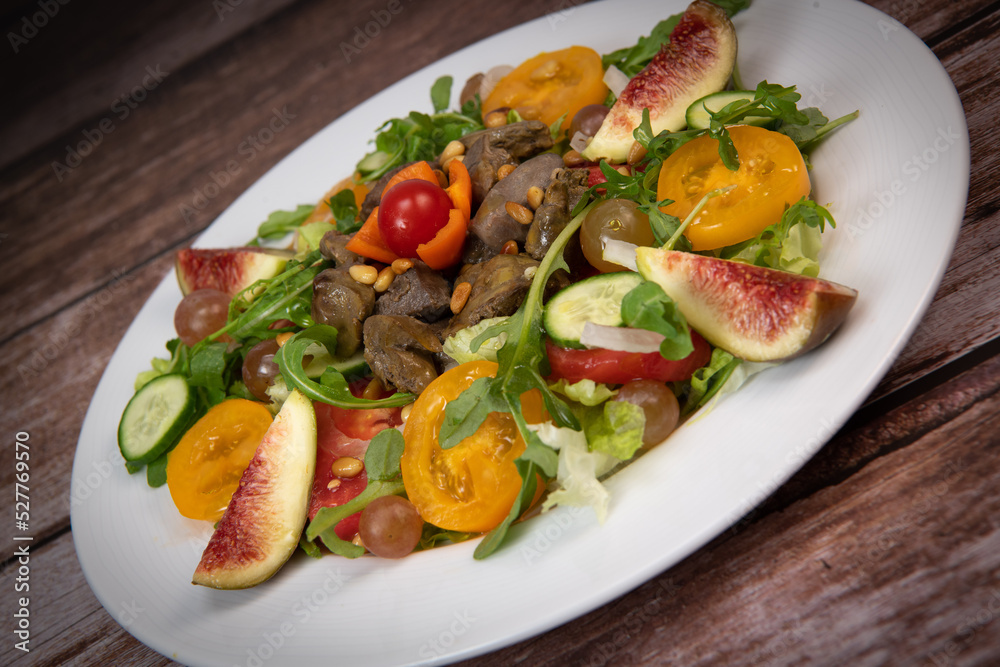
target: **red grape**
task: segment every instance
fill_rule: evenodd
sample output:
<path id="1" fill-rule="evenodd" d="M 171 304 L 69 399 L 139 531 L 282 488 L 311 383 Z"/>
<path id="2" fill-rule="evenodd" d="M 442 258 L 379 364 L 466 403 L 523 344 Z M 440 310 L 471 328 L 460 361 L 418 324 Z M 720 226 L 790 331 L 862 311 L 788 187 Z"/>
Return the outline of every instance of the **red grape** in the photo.
<path id="1" fill-rule="evenodd" d="M 273 359 L 279 348 L 277 341 L 273 339 L 267 339 L 252 347 L 248 352 L 244 360 L 242 371 L 243 380 L 248 389 L 254 396 L 262 401 L 270 404 L 271 400 L 267 393 L 267 388 L 273 384 L 279 372 L 278 364 Z"/>
<path id="2" fill-rule="evenodd" d="M 653 380 L 634 380 L 623 385 L 613 400 L 629 402 L 643 409 L 646 421 L 643 436 L 643 447 L 647 448 L 660 443 L 676 428 L 679 420 L 679 406 L 676 396 L 664 383 Z"/>
<path id="3" fill-rule="evenodd" d="M 424 523 L 413 504 L 408 500 L 399 496 L 383 496 L 374 500 L 362 511 L 358 531 L 360 538 L 367 549 L 377 556 L 384 558 L 401 558 L 412 552 L 419 542 L 422 532 Z"/>
<path id="4" fill-rule="evenodd" d="M 230 298 L 226 293 L 213 289 L 200 289 L 192 292 L 183 298 L 175 311 L 174 318 L 174 326 L 183 343 L 190 347 L 222 328 L 227 323 Z"/>

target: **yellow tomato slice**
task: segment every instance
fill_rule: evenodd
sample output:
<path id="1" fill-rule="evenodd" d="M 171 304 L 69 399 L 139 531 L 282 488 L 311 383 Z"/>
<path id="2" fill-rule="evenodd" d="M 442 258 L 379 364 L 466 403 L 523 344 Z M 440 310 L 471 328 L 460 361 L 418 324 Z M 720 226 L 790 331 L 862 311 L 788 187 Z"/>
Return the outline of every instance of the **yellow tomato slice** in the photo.
<path id="1" fill-rule="evenodd" d="M 752 126 L 732 126 L 729 132 L 739 156 L 740 168 L 734 172 L 726 168 L 718 154 L 718 141 L 707 135 L 686 143 L 663 162 L 659 176 L 657 194 L 659 200 L 670 199 L 675 201 L 661 210 L 684 220 L 705 194 L 715 189 L 735 185 L 734 189 L 709 201 L 684 232 L 696 251 L 714 249 L 738 243 L 753 238 L 766 227 L 779 221 L 786 206 L 793 204 L 810 193 L 810 181 L 802 155 L 792 140 L 783 134 Z"/>
<path id="2" fill-rule="evenodd" d="M 575 114 L 584 106 L 603 103 L 609 91 L 603 80 L 603 71 L 600 55 L 588 47 L 574 46 L 559 51 L 544 52 L 526 61 L 501 79 L 482 105 L 483 115 L 495 109 L 507 107 L 517 110 L 521 117 L 527 120 L 539 120 L 550 126 L 565 113 L 566 117 L 561 126 L 564 131 L 569 128 Z"/>
<path id="3" fill-rule="evenodd" d="M 441 450 L 438 439 L 446 405 L 479 378 L 495 376 L 497 363 L 485 361 L 475 361 L 459 365 L 438 377 L 421 393 L 408 416 L 404 430 L 405 449 L 401 459 L 402 476 L 407 495 L 425 521 L 444 529 L 465 532 L 486 532 L 500 523 L 508 514 L 520 490 L 521 480 L 514 461 L 524 452 L 526 446 L 511 415 L 504 413 L 491 413 L 477 431 L 450 449 Z M 535 391 L 522 395 L 523 413 L 529 422 L 540 422 L 544 416 L 540 394 Z"/>
<path id="4" fill-rule="evenodd" d="M 215 521 L 221 518 L 272 419 L 271 414 L 263 404 L 245 399 L 229 399 L 213 407 L 188 430 L 168 456 L 167 482 L 173 502 L 182 515 L 191 519 Z"/>

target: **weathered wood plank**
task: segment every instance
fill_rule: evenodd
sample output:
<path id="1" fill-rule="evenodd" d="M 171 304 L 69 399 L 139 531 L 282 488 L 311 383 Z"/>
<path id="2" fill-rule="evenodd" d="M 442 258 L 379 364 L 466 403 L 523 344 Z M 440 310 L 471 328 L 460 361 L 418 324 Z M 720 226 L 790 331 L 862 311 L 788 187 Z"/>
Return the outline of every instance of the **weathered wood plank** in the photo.
<path id="1" fill-rule="evenodd" d="M 995 175 L 1000 167 L 1000 138 L 995 131 L 996 110 L 1000 104 L 1000 91 L 995 83 L 1000 77 L 1000 63 L 993 57 L 984 58 L 982 54 L 1000 52 L 1000 8 L 969 29 L 960 32 L 938 44 L 935 49 L 956 85 L 966 113 L 972 149 L 970 191 L 965 220 L 946 274 L 931 306 L 906 347 L 872 397 L 882 396 L 948 363 L 964 353 L 1000 336 L 1000 220 L 1000 193 L 997 189 Z"/>
<path id="2" fill-rule="evenodd" d="M 73 458 L 83 419 L 99 380 L 121 337 L 148 296 L 170 268 L 170 259 L 166 255 L 133 273 L 123 274 L 107 287 L 0 346 L 0 355 L 11 361 L 7 371 L 14 374 L 11 380 L 0 385 L 0 405 L 17 408 L 0 410 L 0 429 L 7 434 L 24 431 L 30 434 L 31 454 L 31 533 L 37 540 L 69 526 L 70 486 Z M 14 466 L 5 466 L 0 469 L 0 493 L 13 498 Z"/>
<path id="3" fill-rule="evenodd" d="M 160 84 L 145 68 L 171 74 L 291 4 L 292 0 L 244 0 L 238 3 L 184 2 L 157 1 L 140 4 L 120 0 L 102 3 L 101 12 L 84 3 L 47 4 L 48 13 L 37 2 L 23 3 L 10 14 L 12 21 L 3 32 L 13 54 L 6 52 L 0 64 L 7 100 L 0 114 L 0 169 L 50 142 L 76 147 L 85 137 L 81 130 L 95 130 L 101 117 L 111 118 L 116 124 L 129 111 L 130 101 L 138 104 Z M 110 39 L 95 39 L 95 35 L 108 34 Z M 65 150 L 53 159 L 65 160 Z"/>

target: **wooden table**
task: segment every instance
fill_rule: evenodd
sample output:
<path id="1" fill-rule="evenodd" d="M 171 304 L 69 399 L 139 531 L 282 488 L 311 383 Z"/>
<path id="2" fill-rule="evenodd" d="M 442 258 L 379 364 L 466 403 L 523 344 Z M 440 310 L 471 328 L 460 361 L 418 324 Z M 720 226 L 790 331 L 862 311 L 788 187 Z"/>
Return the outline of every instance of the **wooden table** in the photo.
<path id="1" fill-rule="evenodd" d="M 73 547 L 68 498 L 74 449 L 84 413 L 102 372 L 129 323 L 171 265 L 174 252 L 188 245 L 234 198 L 301 142 L 352 107 L 412 71 L 485 37 L 551 11 L 570 11 L 577 2 L 403 3 L 400 18 L 347 66 L 338 45 L 386 2 L 336 3 L 247 0 L 116 2 L 51 4 L 47 18 L 37 2 L 7 3 L 4 56 L 5 106 L 0 127 L 0 267 L 0 354 L 5 370 L 0 399 L 4 454 L 1 495 L 14 505 L 13 439 L 20 430 L 31 434 L 31 653 L 13 649 L 16 562 L 9 542 L 4 554 L 1 663 L 11 665 L 106 664 L 160 665 L 170 662 L 133 639 L 99 604 L 83 578 Z M 821 452 L 763 505 L 673 569 L 570 624 L 477 660 L 474 664 L 717 664 L 964 665 L 1000 663 L 1000 339 L 1000 202 L 997 121 L 1000 115 L 1000 3 L 983 0 L 869 0 L 920 36 L 943 62 L 963 100 L 972 139 L 972 189 L 958 245 L 934 302 L 892 369 L 862 407 Z M 276 108 L 286 108 L 296 117 L 192 216 L 178 212 Z M 66 149 L 88 138 L 96 146 L 75 158 Z"/>

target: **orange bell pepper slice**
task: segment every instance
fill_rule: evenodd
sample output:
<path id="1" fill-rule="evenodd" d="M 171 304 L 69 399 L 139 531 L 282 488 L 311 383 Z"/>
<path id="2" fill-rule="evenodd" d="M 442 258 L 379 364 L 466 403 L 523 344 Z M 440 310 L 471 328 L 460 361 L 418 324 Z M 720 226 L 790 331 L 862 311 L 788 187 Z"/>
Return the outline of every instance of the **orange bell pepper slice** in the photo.
<path id="1" fill-rule="evenodd" d="M 399 183 L 406 180 L 424 180 L 436 185 L 440 185 L 438 180 L 434 172 L 426 161 L 420 161 L 407 166 L 394 176 L 383 189 L 382 194 L 384 196 L 386 192 Z"/>
<path id="2" fill-rule="evenodd" d="M 462 211 L 467 221 L 471 218 L 471 200 L 472 188 L 471 179 L 468 171 L 464 164 L 458 160 L 452 160 L 449 165 L 449 186 L 446 191 L 455 208 Z"/>
<path id="3" fill-rule="evenodd" d="M 333 219 L 331 210 L 327 203 L 333 196 L 346 189 L 351 189 L 354 195 L 355 202 L 356 206 L 360 209 L 369 190 L 367 185 L 355 182 L 355 176 L 352 175 L 335 184 L 323 197 L 303 223 L 307 224 L 318 221 L 328 221 Z"/>
<path id="4" fill-rule="evenodd" d="M 388 264 L 400 257 L 388 249 L 381 235 L 378 225 L 378 207 L 375 207 L 363 225 L 345 246 L 346 249 L 359 255 Z"/>
<path id="5" fill-rule="evenodd" d="M 461 210 L 454 208 L 449 211 L 449 219 L 447 224 L 429 241 L 417 247 L 417 256 L 431 268 L 437 270 L 442 270 L 458 263 L 461 259 L 468 226 L 468 219 Z"/>

